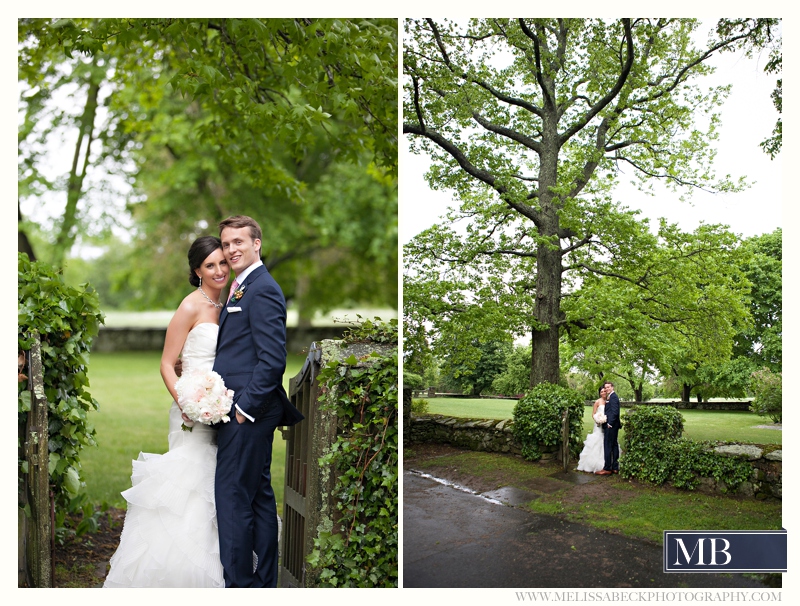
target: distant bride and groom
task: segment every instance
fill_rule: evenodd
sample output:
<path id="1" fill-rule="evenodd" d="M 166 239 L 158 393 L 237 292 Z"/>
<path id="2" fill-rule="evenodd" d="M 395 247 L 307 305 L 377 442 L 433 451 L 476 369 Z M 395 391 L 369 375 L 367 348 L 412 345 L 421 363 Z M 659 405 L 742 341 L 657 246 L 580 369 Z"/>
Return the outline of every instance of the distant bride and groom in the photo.
<path id="1" fill-rule="evenodd" d="M 255 219 L 235 215 L 219 223 L 220 237 L 204 236 L 194 241 L 188 252 L 189 282 L 197 288 L 183 299 L 168 326 L 161 362 L 161 377 L 174 400 L 169 413 L 169 451 L 163 455 L 143 453 L 133 462 L 132 487 L 122 493 L 128 503 L 124 527 L 104 587 L 277 587 L 278 568 L 278 518 L 270 470 L 275 427 L 296 425 L 304 417 L 290 402 L 282 385 L 286 361 L 286 312 L 283 292 L 261 261 L 262 232 Z M 209 418 L 191 419 L 183 409 L 192 404 L 175 388 L 179 378 L 175 366 L 179 359 L 181 376 L 210 376 L 213 369 L 232 393 L 232 405 L 222 422 L 207 424 Z M 231 271 L 236 275 L 226 302 L 220 301 Z"/>
<path id="2" fill-rule="evenodd" d="M 598 475 L 610 475 L 619 473 L 619 458 L 620 452 L 618 440 L 619 431 L 621 427 L 620 414 L 620 403 L 618 395 L 614 392 L 614 384 L 607 380 L 599 390 L 599 397 L 593 404 L 592 417 L 595 423 L 592 433 L 588 435 L 579 459 L 578 470 L 594 473 Z"/>

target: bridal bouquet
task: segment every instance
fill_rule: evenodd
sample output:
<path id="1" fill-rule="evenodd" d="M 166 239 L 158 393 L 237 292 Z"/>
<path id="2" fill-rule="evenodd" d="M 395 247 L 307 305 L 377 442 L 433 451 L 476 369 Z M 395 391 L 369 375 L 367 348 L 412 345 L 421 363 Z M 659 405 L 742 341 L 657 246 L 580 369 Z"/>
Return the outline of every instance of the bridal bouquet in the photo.
<path id="1" fill-rule="evenodd" d="M 180 377 L 175 386 L 178 396 L 178 403 L 184 414 L 194 421 L 209 425 L 220 422 L 229 422 L 229 413 L 233 403 L 233 390 L 227 389 L 221 376 L 214 371 L 188 370 Z M 191 431 L 191 426 L 183 424 L 182 429 Z"/>
<path id="2" fill-rule="evenodd" d="M 595 422 L 598 426 L 602 426 L 603 425 L 607 422 L 607 418 L 605 414 L 603 414 L 598 411 L 593 416 L 593 418 Z"/>

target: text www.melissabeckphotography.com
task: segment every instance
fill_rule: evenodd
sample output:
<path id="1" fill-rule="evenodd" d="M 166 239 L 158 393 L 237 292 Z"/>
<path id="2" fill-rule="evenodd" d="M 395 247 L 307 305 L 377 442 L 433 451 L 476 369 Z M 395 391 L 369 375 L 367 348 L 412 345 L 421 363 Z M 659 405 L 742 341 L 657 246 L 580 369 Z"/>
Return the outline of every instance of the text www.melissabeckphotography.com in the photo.
<path id="1" fill-rule="evenodd" d="M 781 602 L 781 591 L 615 591 L 593 590 L 591 591 L 519 591 L 515 592 L 518 601 L 527 602 L 679 602 Z"/>

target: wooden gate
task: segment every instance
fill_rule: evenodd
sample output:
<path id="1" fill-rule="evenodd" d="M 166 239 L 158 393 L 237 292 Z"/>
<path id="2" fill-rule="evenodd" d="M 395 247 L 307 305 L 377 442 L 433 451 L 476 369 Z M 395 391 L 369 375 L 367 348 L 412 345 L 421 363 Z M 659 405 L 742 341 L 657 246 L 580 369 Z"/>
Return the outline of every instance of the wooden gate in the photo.
<path id="1" fill-rule="evenodd" d="M 317 377 L 320 367 L 321 351 L 313 342 L 300 373 L 289 381 L 289 397 L 293 404 L 304 415 L 305 420 L 293 426 L 282 430 L 286 446 L 286 455 L 281 545 L 281 558 L 279 574 L 280 587 L 305 587 L 305 558 L 312 546 L 313 538 L 308 534 L 312 529 L 308 495 L 309 491 L 309 471 L 317 468 L 316 462 L 310 460 L 313 455 L 314 421 L 317 415 L 317 400 L 318 392 Z"/>

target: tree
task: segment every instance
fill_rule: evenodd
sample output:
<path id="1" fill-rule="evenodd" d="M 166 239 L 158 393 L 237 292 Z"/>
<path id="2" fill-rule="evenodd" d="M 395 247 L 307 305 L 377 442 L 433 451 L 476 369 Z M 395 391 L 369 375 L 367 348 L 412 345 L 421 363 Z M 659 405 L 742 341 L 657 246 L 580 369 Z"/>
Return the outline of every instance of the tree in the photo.
<path id="1" fill-rule="evenodd" d="M 100 173 L 106 176 L 111 172 L 122 171 L 120 159 L 109 153 L 108 138 L 115 135 L 114 117 L 107 118 L 106 106 L 109 99 L 109 57 L 102 53 L 89 57 L 66 61 L 62 49 L 38 43 L 43 20 L 21 19 L 18 28 L 19 53 L 18 76 L 20 87 L 19 110 L 21 119 L 18 134 L 18 199 L 20 226 L 21 251 L 31 253 L 35 237 L 23 216 L 21 204 L 30 199 L 40 200 L 49 194 L 55 194 L 64 208 L 52 224 L 50 241 L 37 248 L 55 267 L 60 267 L 78 236 L 99 235 L 109 225 L 102 212 L 93 212 L 93 221 L 88 219 L 87 190 L 91 189 L 96 211 L 104 206 L 113 206 L 104 195 Z M 47 159 L 48 150 L 58 140 L 60 150 L 72 142 L 69 167 L 64 175 L 54 175 Z M 75 102 L 73 107 L 65 108 L 58 100 L 68 96 Z M 86 177 L 92 173 L 94 178 L 89 182 Z"/>
<path id="2" fill-rule="evenodd" d="M 712 37 L 706 49 L 696 49 L 691 38 L 698 22 L 686 19 L 624 19 L 613 21 L 574 19 L 502 19 L 472 20 L 466 29 L 429 20 L 405 22 L 409 41 L 404 54 L 404 133 L 411 135 L 412 151 L 428 153 L 434 162 L 427 178 L 433 187 L 453 189 L 463 201 L 459 216 L 468 218 L 491 246 L 491 255 L 524 258 L 536 265 L 526 276 L 533 286 L 531 384 L 558 381 L 559 331 L 567 322 L 561 298 L 574 265 L 569 258 L 588 248 L 605 248 L 611 255 L 621 231 L 634 228 L 634 222 L 615 212 L 620 221 L 611 228 L 605 214 L 616 209 L 606 195 L 624 167 L 632 169 L 641 184 L 660 179 L 673 188 L 703 187 L 715 191 L 735 191 L 743 185 L 725 177 L 718 180 L 710 170 L 717 124 L 716 109 L 726 96 L 725 86 L 704 93 L 692 81 L 713 71 L 706 61 L 716 52 L 751 39 L 772 20 L 752 20 L 729 35 Z M 645 292 L 647 275 L 639 275 L 639 285 Z M 699 115 L 707 116 L 707 123 L 701 129 Z"/>
<path id="3" fill-rule="evenodd" d="M 747 278 L 752 285 L 748 300 L 750 312 L 753 319 L 752 326 L 737 335 L 734 347 L 734 355 L 743 357 L 752 361 L 753 365 L 752 371 L 765 366 L 774 372 L 780 372 L 782 365 L 782 229 L 779 228 L 773 232 L 746 239 L 742 245 L 751 253 L 743 269 Z"/>
<path id="4" fill-rule="evenodd" d="M 517 345 L 507 355 L 505 362 L 504 369 L 493 381 L 492 388 L 495 392 L 509 396 L 513 396 L 525 393 L 528 389 L 530 384 L 530 365 L 531 357 L 530 346 L 523 346 Z"/>
<path id="5" fill-rule="evenodd" d="M 391 19 L 121 19 L 69 20 L 31 19 L 20 22 L 20 77 L 28 81 L 26 132 L 39 144 L 49 135 L 34 128 L 54 90 L 74 87 L 76 77 L 92 63 L 98 66 L 105 122 L 95 128 L 93 153 L 82 166 L 114 160 L 114 171 L 134 185 L 124 212 L 133 219 L 132 244 L 103 242 L 117 266 L 113 275 L 102 276 L 110 288 L 129 293 L 123 304 L 128 307 L 172 307 L 180 297 L 175 285 L 183 284 L 186 246 L 197 235 L 216 232 L 215 223 L 229 214 L 253 214 L 265 229 L 265 264 L 277 273 L 305 322 L 319 309 L 363 303 L 394 306 L 397 294 L 396 91 L 396 21 Z M 38 197 L 45 186 L 67 188 L 63 183 L 47 184 L 38 172 L 41 147 L 20 145 L 26 174 L 21 174 L 21 197 Z M 90 199 L 69 207 L 57 221 L 70 225 L 70 237 L 92 233 Z M 62 238 L 60 257 L 72 245 Z M 120 265 L 119 249 L 129 252 Z M 24 191 L 22 176 L 31 185 Z"/>
<path id="6" fill-rule="evenodd" d="M 688 234 L 662 220 L 657 235 L 638 234 L 625 254 L 612 256 L 610 261 L 593 264 L 591 274 L 585 277 L 579 290 L 566 299 L 564 307 L 568 321 L 566 329 L 578 352 L 577 365 L 594 376 L 616 377 L 629 383 L 637 401 L 642 401 L 644 386 L 654 381 L 658 375 L 676 374 L 688 385 L 699 384 L 696 370 L 720 366 L 731 358 L 734 334 L 751 324 L 746 302 L 750 287 L 742 269 L 750 253 L 739 245 L 739 239 L 723 226 L 703 225 Z"/>
<path id="7" fill-rule="evenodd" d="M 120 71 L 132 70 L 144 61 L 160 70 L 162 62 L 171 67 L 170 86 L 185 99 L 192 99 L 207 110 L 210 116 L 197 135 L 218 146 L 218 152 L 264 187 L 296 189 L 297 183 L 277 167 L 252 160 L 259 157 L 269 160 L 274 142 L 281 142 L 298 159 L 317 144 L 315 126 L 321 126 L 334 154 L 354 160 L 366 151 L 374 155 L 376 163 L 396 170 L 396 77 L 392 67 L 397 64 L 396 21 L 392 19 L 101 19 L 90 22 L 61 19 L 41 31 L 42 44 L 63 46 L 68 53 L 116 52 Z M 156 52 L 141 51 L 152 47 Z"/>
<path id="8" fill-rule="evenodd" d="M 470 350 L 471 354 L 465 361 L 463 356 L 457 355 L 455 351 L 451 351 L 444 357 L 441 369 L 444 381 L 449 385 L 463 392 L 475 396 L 480 395 L 490 389 L 495 380 L 505 368 L 507 357 L 511 350 L 511 343 L 507 341 L 491 341 L 483 343 L 476 341 L 471 344 Z"/>
<path id="9" fill-rule="evenodd" d="M 782 423 L 782 372 L 773 373 L 769 368 L 762 368 L 752 374 L 755 397 L 750 410 L 761 416 L 769 416 L 774 423 Z"/>

